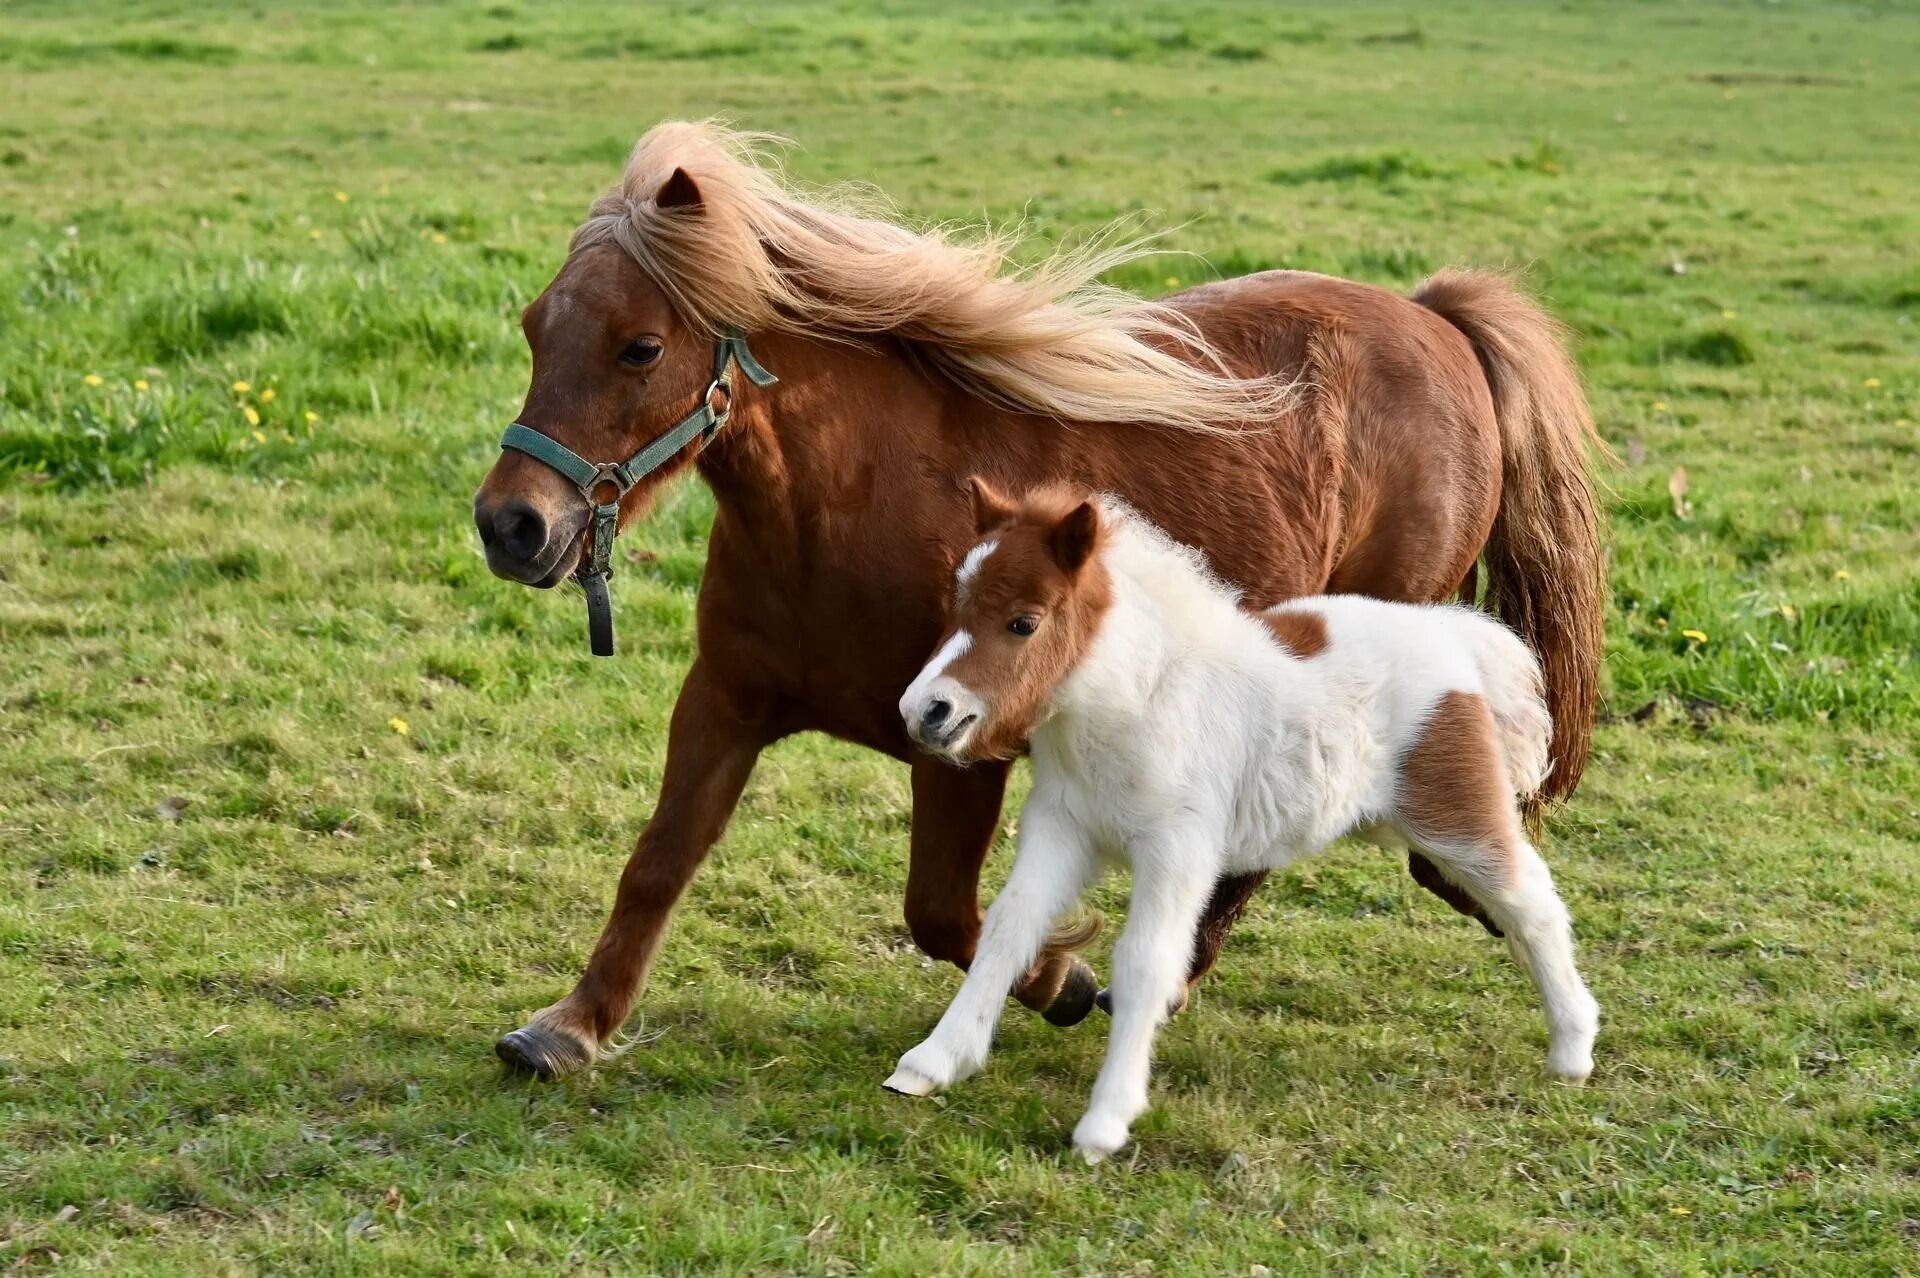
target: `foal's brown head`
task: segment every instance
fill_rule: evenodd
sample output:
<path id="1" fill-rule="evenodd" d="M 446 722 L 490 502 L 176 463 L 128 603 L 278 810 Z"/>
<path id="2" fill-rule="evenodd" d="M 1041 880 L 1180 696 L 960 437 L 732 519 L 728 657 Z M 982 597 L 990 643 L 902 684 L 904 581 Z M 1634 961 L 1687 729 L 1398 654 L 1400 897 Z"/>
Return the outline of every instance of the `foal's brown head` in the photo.
<path id="1" fill-rule="evenodd" d="M 1040 490 L 1012 503 L 979 477 L 969 480 L 978 541 L 959 565 L 947 609 L 949 624 L 934 654 L 901 699 L 900 710 L 910 735 L 926 750 L 956 762 L 1011 758 L 1045 715 L 1054 689 L 1078 662 L 1091 643 L 1110 600 L 1110 578 L 1097 553 L 1104 533 L 1099 506 L 1083 495 L 1056 489 Z"/>
<path id="2" fill-rule="evenodd" d="M 531 384 L 517 420 L 592 461 L 622 461 L 696 407 L 713 374 L 713 335 L 693 330 L 678 314 L 661 286 L 615 241 L 578 242 L 559 272 L 521 317 L 533 360 Z M 500 577 L 541 587 L 552 587 L 571 573 L 585 549 L 589 511 L 579 491 L 556 470 L 518 451 L 503 451 L 475 495 L 474 516 L 490 568 Z M 662 217 L 692 219 L 702 218 L 700 189 L 684 170 L 676 169 L 652 197 Z M 622 524 L 642 510 L 659 484 L 684 467 L 698 449 L 693 444 L 629 492 L 621 504 Z"/>

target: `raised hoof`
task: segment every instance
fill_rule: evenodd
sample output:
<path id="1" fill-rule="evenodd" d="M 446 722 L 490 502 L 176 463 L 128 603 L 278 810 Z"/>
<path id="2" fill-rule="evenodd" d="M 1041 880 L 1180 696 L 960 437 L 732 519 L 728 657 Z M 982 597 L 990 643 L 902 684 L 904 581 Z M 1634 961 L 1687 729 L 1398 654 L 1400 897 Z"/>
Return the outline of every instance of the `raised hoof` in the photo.
<path id="1" fill-rule="evenodd" d="M 938 1089 L 934 1080 L 903 1066 L 895 1071 L 882 1086 L 887 1090 L 904 1096 L 923 1097 L 931 1095 Z"/>
<path id="2" fill-rule="evenodd" d="M 532 1024 L 506 1034 L 496 1044 L 496 1055 L 512 1072 L 533 1076 L 542 1081 L 552 1081 L 582 1068 L 591 1062 L 591 1054 L 579 1042 L 557 1031 L 538 1024 Z"/>
<path id="3" fill-rule="evenodd" d="M 1047 1022 L 1058 1027 L 1067 1027 L 1078 1024 L 1087 1017 L 1102 994 L 1096 977 L 1090 967 L 1082 962 L 1075 962 L 1068 972 L 1059 991 L 1042 1014 Z"/>

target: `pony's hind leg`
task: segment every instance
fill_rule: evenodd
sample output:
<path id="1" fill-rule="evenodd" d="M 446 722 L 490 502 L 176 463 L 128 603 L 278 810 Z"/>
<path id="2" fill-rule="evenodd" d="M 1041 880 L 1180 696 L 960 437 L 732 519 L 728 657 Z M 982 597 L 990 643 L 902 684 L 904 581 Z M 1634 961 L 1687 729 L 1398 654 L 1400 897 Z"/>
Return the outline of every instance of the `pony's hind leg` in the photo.
<path id="1" fill-rule="evenodd" d="M 1486 705 L 1478 698 L 1453 693 L 1430 718 L 1419 741 L 1403 762 L 1396 825 L 1451 883 L 1464 890 L 1505 934 L 1512 953 L 1528 973 L 1544 1005 L 1549 1031 L 1548 1070 L 1570 1081 L 1582 1081 L 1592 1072 L 1592 1048 L 1598 1026 L 1598 1007 L 1576 969 L 1570 917 L 1546 865 L 1524 835 Z"/>

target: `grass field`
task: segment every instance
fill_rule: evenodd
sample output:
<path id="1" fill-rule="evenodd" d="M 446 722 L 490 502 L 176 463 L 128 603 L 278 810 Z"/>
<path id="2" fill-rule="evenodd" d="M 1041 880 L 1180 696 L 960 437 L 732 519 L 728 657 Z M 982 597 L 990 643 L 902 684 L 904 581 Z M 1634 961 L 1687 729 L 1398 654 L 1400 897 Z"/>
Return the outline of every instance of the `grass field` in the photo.
<path id="1" fill-rule="evenodd" d="M 163 1272 L 1211 1273 L 1911 1273 L 1920 1267 L 1920 461 L 1920 13 L 1894 5 L 1023 6 L 797 5 L 204 6 L 13 2 L 0 21 L 0 1266 Z M 877 1083 L 932 1022 L 957 981 L 916 954 L 899 919 L 908 800 L 902 768 L 820 738 L 789 741 L 764 758 L 729 835 L 682 905 L 624 1057 L 560 1086 L 503 1080 L 491 1041 L 569 987 L 658 783 L 666 712 L 689 658 L 709 499 L 685 488 L 623 543 L 650 552 L 616 583 L 624 656 L 591 661 L 576 599 L 498 582 L 482 566 L 467 507 L 526 378 L 515 314 L 558 265 L 568 231 L 647 123 L 715 112 L 798 137 L 801 176 L 876 182 L 918 218 L 1028 218 L 1037 244 L 1141 212 L 1175 250 L 1121 280 L 1142 291 L 1278 265 L 1405 285 L 1450 260 L 1519 265 L 1577 331 L 1599 421 L 1624 464 L 1609 476 L 1615 584 L 1604 723 L 1587 781 L 1548 842 L 1606 1018 L 1593 1085 L 1574 1091 L 1540 1077 L 1544 1028 L 1506 954 L 1376 852 L 1345 848 L 1266 888 L 1193 1006 L 1164 1035 L 1154 1107 L 1120 1165 L 1080 1167 L 1065 1140 L 1098 1062 L 1103 1023 L 1063 1032 L 1010 1012 L 991 1068 L 936 1106 L 883 1094 Z"/>

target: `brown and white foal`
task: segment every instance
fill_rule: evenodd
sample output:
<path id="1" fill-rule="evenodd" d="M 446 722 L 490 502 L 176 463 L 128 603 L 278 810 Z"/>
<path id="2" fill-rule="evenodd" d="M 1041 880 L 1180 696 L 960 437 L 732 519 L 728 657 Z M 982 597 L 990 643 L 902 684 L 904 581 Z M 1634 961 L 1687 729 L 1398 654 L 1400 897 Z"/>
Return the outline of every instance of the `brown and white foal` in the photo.
<path id="1" fill-rule="evenodd" d="M 1012 505 L 977 479 L 972 482 L 979 541 L 957 570 L 953 626 L 900 702 L 907 729 L 923 748 L 957 763 L 1009 756 L 1028 740 L 1035 769 L 1010 878 L 990 909 L 968 977 L 931 1036 L 904 1055 L 887 1087 L 924 1096 L 980 1068 L 1006 995 L 1103 863 L 1126 861 L 1134 875 L 1127 924 L 1114 952 L 1109 1051 L 1073 1143 L 1090 1162 L 1119 1150 L 1146 1101 L 1152 1041 L 1159 1024 L 1184 1000 L 1189 957 L 1208 896 L 1221 876 L 1281 868 L 1349 833 L 1403 839 L 1425 854 L 1503 930 L 1547 1008 L 1550 1072 L 1577 1082 L 1590 1074 L 1599 1011 L 1575 968 L 1569 916 L 1519 819 L 1515 796 L 1537 791 L 1546 772 L 1550 729 L 1537 663 L 1519 639 L 1488 615 L 1463 607 L 1407 605 L 1350 596 L 1313 597 L 1250 613 L 1201 559 L 1115 500 L 1044 491 Z"/>

